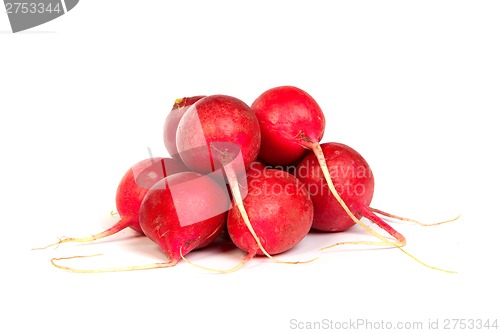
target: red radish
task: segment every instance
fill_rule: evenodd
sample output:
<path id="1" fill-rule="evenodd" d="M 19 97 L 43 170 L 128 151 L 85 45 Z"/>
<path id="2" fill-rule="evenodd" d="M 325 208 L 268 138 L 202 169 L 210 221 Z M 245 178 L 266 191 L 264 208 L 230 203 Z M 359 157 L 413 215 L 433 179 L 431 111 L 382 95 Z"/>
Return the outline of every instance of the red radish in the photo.
<path id="1" fill-rule="evenodd" d="M 225 183 L 217 183 L 213 178 L 193 172 L 184 172 L 170 176 L 153 186 L 144 199 L 140 213 L 140 225 L 146 236 L 159 245 L 162 250 L 170 259 L 170 263 L 175 264 L 185 255 L 193 250 L 207 245 L 217 238 L 224 226 L 227 211 L 229 207 L 229 199 L 225 187 Z"/>
<path id="2" fill-rule="evenodd" d="M 289 250 L 301 241 L 308 233 L 312 225 L 313 213 L 313 204 L 305 187 L 298 179 L 285 171 L 273 169 L 264 169 L 261 164 L 253 164 L 248 173 L 248 193 L 243 202 L 254 230 L 260 240 L 262 245 L 271 256 Z M 248 253 L 243 262 L 247 261 L 256 255 L 263 255 L 251 232 L 247 227 L 239 210 L 233 206 L 228 213 L 227 227 L 230 236 L 235 245 Z"/>
<path id="3" fill-rule="evenodd" d="M 259 247 L 266 253 L 253 231 L 242 201 L 244 196 L 239 189 L 245 189 L 246 177 L 245 170 L 256 160 L 261 144 L 260 128 L 256 116 L 250 107 L 242 101 L 232 96 L 220 95 L 211 95 L 199 100 L 188 109 L 180 121 L 176 136 L 177 149 L 180 157 L 186 166 L 195 171 L 215 174 L 223 169 L 235 203 L 240 211 L 247 226 L 254 236 Z"/>
<path id="4" fill-rule="evenodd" d="M 419 263 L 429 268 L 450 273 L 457 273 L 428 265 L 406 251 L 402 248 L 406 243 L 405 237 L 395 230 L 374 213 L 375 210 L 369 207 L 374 191 L 374 181 L 372 172 L 366 160 L 357 152 L 349 146 L 338 143 L 323 143 L 321 147 L 325 157 L 329 175 L 335 187 L 351 213 L 355 215 L 357 221 L 363 216 L 372 221 L 395 238 L 397 242 L 393 243 L 384 238 L 379 242 L 362 241 L 339 243 L 322 248 L 324 249 L 343 244 L 393 245 Z M 354 225 L 353 219 L 332 195 L 331 191 L 326 190 L 327 186 L 321 165 L 321 161 L 318 161 L 314 153 L 310 151 L 298 165 L 295 173 L 296 177 L 304 183 L 310 194 L 314 205 L 314 215 L 313 228 L 325 231 L 343 231 Z M 394 215 L 379 211 L 383 215 L 408 220 Z"/>
<path id="5" fill-rule="evenodd" d="M 298 162 L 314 144 L 322 139 L 325 129 L 325 117 L 318 103 L 307 92 L 292 86 L 282 86 L 267 90 L 258 97 L 251 106 L 257 116 L 261 129 L 263 143 L 259 155 L 259 159 L 272 166 L 285 166 Z"/>
<path id="6" fill-rule="evenodd" d="M 178 173 L 164 178 L 151 187 L 144 198 L 140 208 L 140 226 L 146 236 L 156 243 L 167 256 L 169 261 L 162 263 L 157 263 L 148 265 L 86 270 L 67 267 L 59 265 L 56 261 L 71 259 L 78 257 L 60 258 L 52 258 L 52 264 L 59 268 L 75 272 L 87 273 L 138 270 L 171 267 L 177 264 L 180 259 L 193 250 L 206 246 L 218 237 L 224 226 L 230 204 L 225 188 L 225 183 L 219 183 L 209 176 L 202 175 L 198 173 L 188 171 Z"/>
<path id="7" fill-rule="evenodd" d="M 167 158 L 150 158 L 138 162 L 127 171 L 122 178 L 118 186 L 116 193 L 116 207 L 121 219 L 115 225 L 100 233 L 91 236 L 78 238 L 65 238 L 56 243 L 49 245 L 50 246 L 68 242 L 89 242 L 112 235 L 128 227 L 142 234 L 142 231 L 139 222 L 139 211 L 141 203 L 148 190 L 156 183 L 168 175 L 176 174 L 176 173 L 187 170 L 183 163 L 178 160 Z"/>
<path id="8" fill-rule="evenodd" d="M 262 145 L 259 156 L 262 161 L 271 165 L 285 165 L 297 162 L 309 149 L 314 153 L 331 192 L 344 210 L 352 220 L 368 232 L 380 239 L 386 244 L 399 245 L 390 242 L 385 238 L 361 222 L 349 209 L 337 192 L 332 182 L 320 144 L 325 128 L 325 120 L 323 112 L 316 101 L 306 92 L 296 87 L 290 86 L 280 86 L 268 90 L 263 93 L 253 102 L 252 107 L 259 121 L 262 134 Z"/>
<path id="9" fill-rule="evenodd" d="M 203 173 L 209 173 L 235 160 L 240 155 L 244 166 L 243 170 L 234 170 L 242 174 L 252 162 L 256 160 L 261 144 L 260 128 L 255 115 L 251 108 L 242 101 L 234 97 L 223 95 L 212 95 L 204 98 L 195 103 L 187 110 L 179 123 L 176 135 L 176 141 L 177 149 L 181 159 L 188 168 Z M 236 149 L 232 150 L 231 143 Z"/>
<path id="10" fill-rule="evenodd" d="M 131 220 L 130 227 L 139 232 L 142 232 L 139 222 L 139 211 L 143 200 L 148 191 L 160 180 L 168 176 L 187 171 L 186 167 L 181 161 L 170 158 L 151 158 L 142 161 L 132 167 L 125 175 L 119 185 L 116 198 L 117 210 L 121 217 L 126 217 Z"/>
<path id="11" fill-rule="evenodd" d="M 326 161 L 330 176 L 337 191 L 350 210 L 358 219 L 363 216 L 371 220 L 385 230 L 399 241 L 401 246 L 405 245 L 405 238 L 373 213 L 369 208 L 374 192 L 374 180 L 372 172 L 367 162 L 357 151 L 346 145 L 338 143 L 326 143 L 321 145 Z M 328 187 L 318 161 L 314 153 L 310 152 L 301 160 L 296 169 L 295 176 L 304 183 L 310 194 L 315 208 L 313 228 L 317 230 L 335 232 L 343 231 L 353 226 L 355 223 L 335 199 Z"/>
<path id="12" fill-rule="evenodd" d="M 163 129 L 164 138 L 164 142 L 165 146 L 171 157 L 177 157 L 178 154 L 176 144 L 176 134 L 179 123 L 182 117 L 189 107 L 197 101 L 206 96 L 195 96 L 191 97 L 187 97 L 176 99 L 172 108 L 172 109 L 166 117 Z"/>

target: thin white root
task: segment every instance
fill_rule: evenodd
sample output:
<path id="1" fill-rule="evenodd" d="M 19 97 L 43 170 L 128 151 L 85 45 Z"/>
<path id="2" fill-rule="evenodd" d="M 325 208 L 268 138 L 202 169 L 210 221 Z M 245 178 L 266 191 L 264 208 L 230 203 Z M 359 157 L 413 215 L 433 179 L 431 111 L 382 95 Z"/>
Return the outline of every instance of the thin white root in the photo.
<path id="1" fill-rule="evenodd" d="M 175 262 L 157 263 L 145 265 L 140 265 L 110 268 L 94 269 L 81 269 L 60 265 L 55 262 L 59 261 L 70 260 L 74 259 L 94 257 L 96 256 L 100 256 L 103 254 L 95 254 L 93 255 L 77 256 L 54 258 L 51 259 L 51 264 L 57 268 L 68 271 L 78 273 L 92 273 L 115 272 L 131 271 L 140 270 L 145 270 L 172 267 L 177 263 Z"/>
<path id="2" fill-rule="evenodd" d="M 407 218 L 388 213 L 375 208 L 369 207 L 369 209 L 375 213 L 391 218 L 403 221 L 414 223 L 421 226 L 435 226 L 456 221 L 461 217 L 461 213 L 456 217 L 452 219 L 447 220 L 433 223 L 423 223 L 419 221 L 409 218 Z"/>

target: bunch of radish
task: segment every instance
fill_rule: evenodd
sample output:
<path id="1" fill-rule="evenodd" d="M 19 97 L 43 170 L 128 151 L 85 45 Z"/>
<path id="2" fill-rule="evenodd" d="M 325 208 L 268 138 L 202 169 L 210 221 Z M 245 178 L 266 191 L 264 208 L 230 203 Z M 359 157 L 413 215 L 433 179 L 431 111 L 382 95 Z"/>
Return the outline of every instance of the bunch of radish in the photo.
<path id="1" fill-rule="evenodd" d="M 209 269 L 218 272 L 233 272 L 255 256 L 264 256 L 279 263 L 306 263 L 311 261 L 291 262 L 278 260 L 275 256 L 292 248 L 304 239 L 312 229 L 328 232 L 342 232 L 357 224 L 378 239 L 372 242 L 362 241 L 350 243 L 393 246 L 419 261 L 403 249 L 406 243 L 405 237 L 391 227 L 379 215 L 405 220 L 409 220 L 370 207 L 374 191 L 374 178 L 368 163 L 358 152 L 345 144 L 330 142 L 320 144 L 325 130 L 325 116 L 317 102 L 306 92 L 294 86 L 281 86 L 264 91 L 250 106 L 238 98 L 225 95 L 193 96 L 176 100 L 164 123 L 163 132 L 164 143 L 170 157 L 145 159 L 132 166 L 123 177 L 116 192 L 116 204 L 120 220 L 111 228 L 93 236 L 78 238 L 65 238 L 52 245 L 68 242 L 89 242 L 112 235 L 125 228 L 129 227 L 143 234 L 157 244 L 167 257 L 165 263 L 94 270 L 85 270 L 62 265 L 58 262 L 75 257 L 54 258 L 51 263 L 58 268 L 78 272 L 121 271 L 175 266 L 179 261 L 184 260 L 200 267 L 185 257 L 189 252 L 209 245 L 225 231 L 233 244 L 247 253 L 235 267 L 227 270 Z M 362 221 L 363 216 L 389 234 L 385 237 Z"/>

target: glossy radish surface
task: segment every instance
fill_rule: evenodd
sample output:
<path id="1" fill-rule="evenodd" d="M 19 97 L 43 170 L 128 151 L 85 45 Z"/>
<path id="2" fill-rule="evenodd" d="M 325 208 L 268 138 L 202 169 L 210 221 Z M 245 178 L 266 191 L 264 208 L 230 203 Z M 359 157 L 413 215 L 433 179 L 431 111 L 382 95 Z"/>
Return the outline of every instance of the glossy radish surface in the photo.
<path id="1" fill-rule="evenodd" d="M 269 89 L 256 98 L 251 107 L 258 117 L 262 135 L 262 146 L 258 158 L 267 164 L 275 166 L 280 165 L 289 165 L 298 162 L 306 153 L 311 148 L 311 144 L 319 142 L 322 138 L 325 130 L 325 118 L 323 112 L 317 102 L 306 92 L 296 87 L 290 86 L 282 86 Z"/>
<path id="2" fill-rule="evenodd" d="M 313 205 L 306 188 L 298 179 L 285 171 L 272 169 L 261 169 L 258 165 L 248 171 L 248 194 L 243 202 L 252 225 L 263 246 L 269 254 L 274 255 L 287 251 L 299 243 L 308 233 L 312 225 L 313 213 Z M 243 220 L 239 210 L 234 206 L 228 213 L 228 232 L 235 245 L 249 253 L 249 257 L 264 254 L 259 247 Z"/>
<path id="3" fill-rule="evenodd" d="M 372 212 L 369 208 L 374 192 L 374 179 L 373 174 L 366 160 L 355 150 L 345 144 L 329 142 L 321 145 L 331 179 L 337 191 L 349 209 L 357 218 L 366 217 L 385 230 L 403 244 L 406 242 L 405 238 Z M 335 198 L 329 189 L 318 161 L 314 153 L 310 152 L 298 165 L 295 172 L 296 177 L 303 182 L 308 190 L 314 204 L 314 215 L 313 228 L 318 230 L 336 232 L 343 231 L 352 227 L 355 223 Z"/>
<path id="4" fill-rule="evenodd" d="M 289 86 L 282 86 L 269 89 L 256 98 L 252 106 L 259 120 L 263 139 L 259 158 L 264 162 L 271 165 L 288 165 L 298 163 L 307 151 L 311 150 L 317 160 L 328 187 L 335 199 L 353 222 L 359 225 L 368 232 L 381 240 L 387 245 L 391 244 L 387 239 L 360 221 L 343 200 L 336 190 L 329 173 L 326 160 L 320 144 L 326 126 L 323 112 L 312 96 L 297 87 Z"/>
<path id="5" fill-rule="evenodd" d="M 225 95 L 210 95 L 193 104 L 186 112 L 180 121 L 176 136 L 177 149 L 183 162 L 191 169 L 199 172 L 222 176 L 222 171 L 231 191 L 234 202 L 247 226 L 252 231 L 252 227 L 242 202 L 246 194 L 241 191 L 246 189 L 246 171 L 252 163 L 256 161 L 261 145 L 261 136 L 260 127 L 256 115 L 249 106 L 237 98 Z M 254 233 L 255 241 L 260 244 Z"/>
<path id="6" fill-rule="evenodd" d="M 257 157 L 261 144 L 260 128 L 255 114 L 248 105 L 235 97 L 223 95 L 212 95 L 204 98 L 195 103 L 186 111 L 179 124 L 176 135 L 176 141 L 177 149 L 184 164 L 192 170 L 204 173 L 209 173 L 230 163 L 241 157 L 243 170 L 237 170 L 237 174 L 243 172 Z"/>
<path id="7" fill-rule="evenodd" d="M 225 184 L 218 183 L 208 176 L 193 172 L 183 172 L 161 179 L 150 189 L 142 202 L 140 212 L 140 225 L 146 236 L 156 243 L 169 258 L 169 263 L 174 265 L 185 255 L 193 250 L 207 245 L 218 237 L 223 228 L 229 206 L 229 198 L 225 190 Z"/>
<path id="8" fill-rule="evenodd" d="M 190 97 L 186 97 L 175 100 L 174 104 L 171 110 L 168 114 L 165 120 L 163 130 L 163 137 L 165 146 L 170 156 L 175 158 L 178 154 L 176 144 L 176 135 L 178 126 L 181 119 L 184 114 L 191 105 L 205 96 L 194 96 Z"/>

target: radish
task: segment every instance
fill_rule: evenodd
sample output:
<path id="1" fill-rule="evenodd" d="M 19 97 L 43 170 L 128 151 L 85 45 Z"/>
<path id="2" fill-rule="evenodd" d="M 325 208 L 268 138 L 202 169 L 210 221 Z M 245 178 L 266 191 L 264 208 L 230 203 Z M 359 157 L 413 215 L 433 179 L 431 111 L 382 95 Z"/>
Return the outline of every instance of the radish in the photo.
<path id="1" fill-rule="evenodd" d="M 146 236 L 159 245 L 162 250 L 170 259 L 169 264 L 175 264 L 185 255 L 193 250 L 207 245 L 217 238 L 225 225 L 226 213 L 229 208 L 229 200 L 224 183 L 218 183 L 213 178 L 194 172 L 183 172 L 168 177 L 154 185 L 144 199 L 140 212 L 140 225 Z"/>
<path id="2" fill-rule="evenodd" d="M 178 154 L 176 144 L 176 134 L 179 123 L 182 117 L 189 107 L 197 101 L 206 96 L 194 96 L 192 97 L 187 97 L 176 99 L 172 108 L 165 120 L 164 127 L 163 126 L 164 142 L 165 146 L 171 157 L 177 157 Z"/>
<path id="3" fill-rule="evenodd" d="M 261 144 L 261 139 L 259 123 L 252 109 L 242 101 L 234 97 L 225 95 L 212 95 L 201 99 L 195 103 L 187 110 L 179 123 L 176 135 L 176 143 L 179 156 L 187 167 L 198 172 L 217 174 L 222 169 L 229 185 L 235 203 L 240 212 L 247 227 L 251 232 L 260 248 L 268 257 L 272 258 L 262 247 L 260 241 L 255 234 L 244 207 L 242 200 L 246 193 L 242 193 L 240 189 L 246 189 L 246 171 L 252 163 L 256 161 Z"/>
<path id="4" fill-rule="evenodd" d="M 149 158 L 141 161 L 132 166 L 123 176 L 118 186 L 116 193 L 116 207 L 121 219 L 114 225 L 108 229 L 92 236 L 77 238 L 64 238 L 59 241 L 44 248 L 68 242 L 78 242 L 82 243 L 95 241 L 95 240 L 110 236 L 128 227 L 142 234 L 142 231 L 139 222 L 139 211 L 141 203 L 148 190 L 161 179 L 167 176 L 183 171 L 187 170 L 183 163 L 178 160 L 167 158 Z"/>
<path id="5" fill-rule="evenodd" d="M 188 109 L 180 120 L 176 135 L 176 144 L 179 155 L 186 166 L 192 170 L 204 173 L 209 173 L 241 158 L 243 169 L 233 170 L 238 174 L 242 174 L 257 157 L 261 144 L 260 128 L 254 112 L 242 101 L 234 97 L 223 95 L 212 95 L 199 100 Z"/>
<path id="6" fill-rule="evenodd" d="M 259 121 L 262 135 L 262 146 L 258 157 L 264 162 L 270 165 L 282 166 L 296 163 L 311 149 L 318 161 L 320 168 L 333 195 L 350 218 L 368 232 L 380 239 L 387 245 L 401 246 L 402 244 L 393 243 L 367 226 L 354 215 L 339 195 L 332 182 L 321 147 L 319 143 L 323 136 L 325 128 L 325 117 L 318 103 L 306 92 L 296 87 L 290 86 L 282 86 L 269 89 L 256 98 L 251 107 L 254 111 Z"/>
<path id="7" fill-rule="evenodd" d="M 182 257 L 194 250 L 206 246 L 216 239 L 222 230 L 226 220 L 227 211 L 230 205 L 224 182 L 219 183 L 211 177 L 194 172 L 186 171 L 169 176 L 161 180 L 151 187 L 143 199 L 139 212 L 140 226 L 146 236 L 158 245 L 168 258 L 168 262 L 137 266 L 97 269 L 79 269 L 58 265 L 56 261 L 80 258 L 76 257 L 54 258 L 51 263 L 58 268 L 75 272 L 87 273 L 139 270 L 169 267 L 175 266 Z"/>
<path id="8" fill-rule="evenodd" d="M 321 145 L 332 181 L 337 191 L 349 209 L 358 219 L 363 216 L 371 220 L 397 239 L 401 246 L 406 244 L 405 238 L 373 213 L 369 208 L 374 192 L 374 178 L 371 170 L 367 162 L 357 151 L 346 145 L 338 143 L 326 143 Z M 333 232 L 344 231 L 356 224 L 335 199 L 329 190 L 317 159 L 312 151 L 301 160 L 296 169 L 295 176 L 304 183 L 310 194 L 315 208 L 314 219 L 312 227 L 317 230 Z"/>
<path id="9" fill-rule="evenodd" d="M 311 227 L 313 218 L 313 204 L 305 187 L 295 176 L 281 170 L 263 168 L 261 164 L 252 164 L 252 168 L 248 172 L 248 193 L 243 202 L 254 230 L 262 245 L 271 256 L 289 250 L 301 241 L 308 233 Z M 241 264 L 246 262 L 256 255 L 264 255 L 251 232 L 246 225 L 238 208 L 232 207 L 229 211 L 227 225 L 229 235 L 236 246 L 248 253 Z"/>
<path id="10" fill-rule="evenodd" d="M 322 139 L 325 129 L 325 117 L 318 103 L 307 92 L 292 86 L 283 86 L 270 89 L 261 94 L 251 105 L 259 121 L 261 129 L 263 143 L 258 158 L 268 165 L 277 166 L 284 166 L 294 164 L 300 160 L 306 153 L 311 148 Z"/>
<path id="11" fill-rule="evenodd" d="M 390 242 L 384 238 L 380 243 L 364 241 L 337 243 L 323 248 L 324 249 L 343 244 L 393 245 L 419 263 L 429 268 L 450 273 L 456 272 L 443 269 L 428 265 L 406 251 L 402 248 L 406 243 L 405 237 L 395 230 L 373 212 L 377 212 L 383 215 L 424 225 L 417 221 L 403 218 L 369 207 L 374 193 L 374 180 L 372 172 L 366 160 L 356 151 L 347 145 L 331 142 L 320 145 L 324 154 L 328 172 L 336 189 L 351 213 L 358 219 L 364 217 L 372 221 L 396 239 L 396 243 Z M 321 161 L 318 161 L 314 153 L 310 151 L 297 166 L 295 174 L 298 179 L 303 182 L 308 190 L 314 205 L 314 217 L 312 228 L 324 231 L 342 231 L 354 226 L 352 218 L 335 198 L 330 191 L 326 189 L 328 185 L 322 172 Z M 451 220 L 438 223 L 452 222 Z"/>

